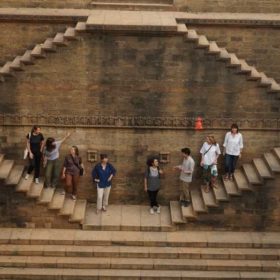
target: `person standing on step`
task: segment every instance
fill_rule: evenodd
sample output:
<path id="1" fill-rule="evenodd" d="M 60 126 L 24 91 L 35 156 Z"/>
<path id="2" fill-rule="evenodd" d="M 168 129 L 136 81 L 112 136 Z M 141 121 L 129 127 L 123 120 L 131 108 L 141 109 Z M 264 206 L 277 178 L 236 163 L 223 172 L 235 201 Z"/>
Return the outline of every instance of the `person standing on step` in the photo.
<path id="1" fill-rule="evenodd" d="M 210 188 L 217 188 L 216 183 L 216 181 L 218 174 L 217 164 L 218 158 L 221 153 L 219 145 L 216 141 L 214 136 L 212 135 L 208 135 L 200 151 L 201 155 L 201 160 L 200 165 L 201 165 L 203 169 L 204 189 L 205 192 L 209 192 Z"/>
<path id="2" fill-rule="evenodd" d="M 25 176 L 26 181 L 27 180 L 34 169 L 34 180 L 36 184 L 39 184 L 40 170 L 42 155 L 42 153 L 44 145 L 44 139 L 43 135 L 39 126 L 35 125 L 34 125 L 30 133 L 28 133 L 26 137 L 27 141 L 27 145 L 29 162 L 27 173 Z"/>
<path id="3" fill-rule="evenodd" d="M 96 164 L 92 171 L 92 174 L 93 182 L 97 184 L 97 210 L 96 208 L 97 215 L 101 210 L 106 211 L 107 211 L 109 196 L 112 184 L 112 180 L 113 178 L 116 174 L 116 170 L 112 164 L 109 161 L 107 154 L 100 154 L 100 163 Z"/>
<path id="4" fill-rule="evenodd" d="M 189 148 L 182 148 L 181 151 L 183 157 L 183 161 L 181 165 L 175 166 L 174 168 L 181 171 L 180 176 L 181 185 L 180 183 L 181 190 L 180 201 L 182 206 L 187 207 L 190 203 L 190 185 L 192 181 L 192 177 L 194 170 L 195 163 L 192 157 L 190 156 L 191 152 Z"/>
<path id="5" fill-rule="evenodd" d="M 238 125 L 234 123 L 231 127 L 230 131 L 226 133 L 223 146 L 224 147 L 224 151 L 223 152 L 225 156 L 225 173 L 226 173 L 224 177 L 225 180 L 233 180 L 233 176 L 236 166 L 238 160 L 241 156 L 241 154 L 243 147 L 243 139 L 242 135 L 239 131 Z"/>
<path id="6" fill-rule="evenodd" d="M 72 200 L 76 200 L 77 194 L 78 185 L 80 177 L 81 176 L 83 175 L 84 171 L 84 166 L 83 166 L 81 157 L 79 155 L 79 151 L 77 146 L 72 146 L 68 155 L 65 156 L 62 174 L 62 179 L 65 179 L 65 183 L 66 191 L 67 193 L 71 193 Z M 65 195 L 65 192 L 61 193 Z"/>
<path id="7" fill-rule="evenodd" d="M 160 211 L 160 207 L 157 201 L 157 195 L 160 188 L 160 178 L 163 173 L 159 166 L 159 162 L 157 158 L 153 157 L 147 160 L 147 168 L 145 172 L 144 183 L 144 191 L 148 193 L 149 198 L 150 202 L 150 214 L 155 214 L 155 210 L 159 215 Z"/>
<path id="8" fill-rule="evenodd" d="M 55 140 L 53 137 L 47 138 L 45 146 L 43 153 L 43 159 L 45 170 L 45 187 L 50 187 L 55 188 L 57 185 L 59 178 L 60 173 L 59 152 L 60 147 L 65 140 L 70 136 L 70 133 L 66 133 L 68 134 L 61 140 Z"/>

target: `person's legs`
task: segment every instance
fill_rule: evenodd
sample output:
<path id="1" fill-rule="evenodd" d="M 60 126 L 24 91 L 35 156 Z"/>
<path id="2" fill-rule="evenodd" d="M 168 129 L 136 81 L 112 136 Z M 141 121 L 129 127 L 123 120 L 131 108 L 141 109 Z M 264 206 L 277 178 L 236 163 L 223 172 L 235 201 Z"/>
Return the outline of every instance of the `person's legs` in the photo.
<path id="1" fill-rule="evenodd" d="M 28 176 L 29 175 L 31 174 L 34 168 L 34 158 L 32 159 L 29 158 L 29 164 L 27 172 Z"/>
<path id="2" fill-rule="evenodd" d="M 60 171 L 60 166 L 59 161 L 60 160 L 56 159 L 54 160 L 53 161 L 53 169 L 52 176 L 51 185 L 52 187 L 56 187 L 58 183 L 59 179 Z"/>
<path id="3" fill-rule="evenodd" d="M 150 203 L 150 207 L 153 208 L 153 196 L 152 191 L 148 190 L 147 192 L 149 197 Z"/>
<path id="4" fill-rule="evenodd" d="M 100 211 L 102 209 L 102 205 L 104 192 L 104 188 L 97 187 L 97 211 Z"/>
<path id="5" fill-rule="evenodd" d="M 41 153 L 36 153 L 38 154 L 34 154 L 34 166 L 35 172 L 34 176 L 36 178 L 34 179 L 39 178 L 40 174 L 41 158 Z"/>
<path id="6" fill-rule="evenodd" d="M 203 174 L 204 188 L 205 192 L 209 192 L 209 187 L 211 186 L 209 186 L 211 183 L 211 176 L 210 172 L 211 166 L 207 165 L 204 165 L 203 168 Z"/>
<path id="7" fill-rule="evenodd" d="M 190 184 L 187 182 L 181 181 L 181 197 L 183 201 L 190 201 L 190 197 L 189 188 Z"/>
<path id="8" fill-rule="evenodd" d="M 232 175 L 235 171 L 235 170 L 237 163 L 239 157 L 237 156 L 232 156 L 231 169 L 231 173 Z"/>
<path id="9" fill-rule="evenodd" d="M 46 165 L 45 172 L 45 185 L 46 187 L 50 187 L 51 186 L 51 182 L 53 169 L 53 162 L 50 160 L 48 160 Z"/>
<path id="10" fill-rule="evenodd" d="M 157 190 L 153 192 L 153 206 L 158 208 L 159 206 L 158 201 L 157 203 L 157 198 L 158 190 Z"/>
<path id="11" fill-rule="evenodd" d="M 77 194 L 77 190 L 80 176 L 79 175 L 76 175 L 72 176 L 72 187 L 73 185 L 72 192 L 72 198 L 75 199 L 76 199 Z"/>
<path id="12" fill-rule="evenodd" d="M 104 210 L 106 210 L 106 208 L 108 205 L 109 196 L 111 188 L 111 185 L 110 187 L 106 187 L 104 190 L 103 200 L 103 204 L 102 205 Z"/>
<path id="13" fill-rule="evenodd" d="M 231 156 L 227 154 L 225 156 L 225 173 L 226 173 L 225 177 L 226 181 L 228 179 L 230 174 L 231 160 Z"/>
<path id="14" fill-rule="evenodd" d="M 218 174 L 218 172 L 217 165 L 212 165 L 210 171 L 211 169 L 211 184 L 210 184 L 212 188 L 217 188 L 216 183 L 217 178 Z"/>
<path id="15" fill-rule="evenodd" d="M 68 174 L 66 174 L 65 177 L 65 189 L 66 193 L 68 193 L 72 192 L 72 175 Z"/>

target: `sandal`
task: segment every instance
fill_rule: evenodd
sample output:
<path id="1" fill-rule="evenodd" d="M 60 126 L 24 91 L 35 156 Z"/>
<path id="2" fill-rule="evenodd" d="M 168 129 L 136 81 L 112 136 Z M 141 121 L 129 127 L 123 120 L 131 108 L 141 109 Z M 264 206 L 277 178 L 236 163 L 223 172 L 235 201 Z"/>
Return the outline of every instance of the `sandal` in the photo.
<path id="1" fill-rule="evenodd" d="M 225 175 L 224 178 L 225 181 L 229 180 L 229 176 L 227 175 Z"/>
<path id="2" fill-rule="evenodd" d="M 205 193 L 209 193 L 210 189 L 210 186 L 208 184 L 206 187 L 205 185 L 203 189 Z"/>

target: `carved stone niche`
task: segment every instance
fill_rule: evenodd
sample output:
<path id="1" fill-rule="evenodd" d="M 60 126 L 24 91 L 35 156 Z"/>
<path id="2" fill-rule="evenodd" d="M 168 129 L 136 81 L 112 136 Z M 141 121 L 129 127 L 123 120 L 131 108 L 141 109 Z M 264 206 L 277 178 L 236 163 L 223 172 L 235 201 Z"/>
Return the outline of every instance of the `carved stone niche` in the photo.
<path id="1" fill-rule="evenodd" d="M 87 158 L 88 162 L 97 162 L 98 160 L 98 152 L 95 150 L 88 150 L 87 153 Z"/>
<path id="2" fill-rule="evenodd" d="M 170 162 L 170 153 L 168 152 L 160 152 L 159 155 L 159 162 L 163 164 L 166 164 Z"/>

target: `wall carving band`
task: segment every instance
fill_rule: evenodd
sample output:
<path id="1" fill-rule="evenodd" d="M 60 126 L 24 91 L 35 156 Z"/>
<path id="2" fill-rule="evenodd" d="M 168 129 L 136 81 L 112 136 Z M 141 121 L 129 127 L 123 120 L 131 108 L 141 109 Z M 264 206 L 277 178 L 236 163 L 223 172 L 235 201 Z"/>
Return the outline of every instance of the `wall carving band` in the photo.
<path id="1" fill-rule="evenodd" d="M 37 124 L 41 126 L 52 127 L 62 127 L 107 128 L 155 129 L 166 129 L 191 130 L 195 129 L 196 123 L 196 118 L 176 117 L 147 117 L 139 116 L 103 116 L 99 115 L 93 116 L 69 115 L 55 116 L 57 115 L 31 115 L 9 114 L 0 114 L 0 126 L 32 126 L 33 124 Z M 228 129 L 233 122 L 237 122 L 242 129 L 253 130 L 269 130 L 280 131 L 280 119 L 242 119 L 220 118 L 205 118 L 202 123 L 203 129 Z"/>

